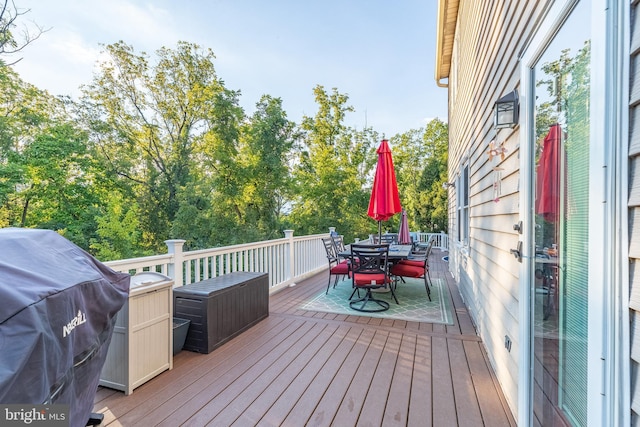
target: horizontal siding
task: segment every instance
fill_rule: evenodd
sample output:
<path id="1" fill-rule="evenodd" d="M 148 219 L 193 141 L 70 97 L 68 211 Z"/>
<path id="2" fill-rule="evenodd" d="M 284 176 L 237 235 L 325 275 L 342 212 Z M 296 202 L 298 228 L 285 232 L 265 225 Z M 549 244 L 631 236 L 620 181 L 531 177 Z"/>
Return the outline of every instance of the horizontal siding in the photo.
<path id="1" fill-rule="evenodd" d="M 635 156 L 640 154 L 640 106 L 636 106 L 631 108 L 630 113 L 630 127 L 629 156 Z"/>
<path id="2" fill-rule="evenodd" d="M 640 286 L 636 286 L 630 288 L 630 299 L 629 306 L 632 310 L 640 312 Z M 631 259 L 629 266 L 629 275 L 630 273 L 629 282 L 632 283 L 637 283 L 640 279 L 640 263 L 635 259 Z"/>
<path id="3" fill-rule="evenodd" d="M 630 398 L 631 402 L 631 409 L 636 415 L 640 414 L 640 371 L 639 367 L 640 357 L 640 316 L 638 312 L 632 311 L 630 331 L 632 349 L 631 354 L 632 365 L 630 382 L 631 390 L 631 394 Z"/>
<path id="4" fill-rule="evenodd" d="M 640 280 L 640 221 L 640 117 L 640 18 L 639 1 L 631 1 L 631 40 L 630 75 L 629 148 L 629 172 L 630 176 L 629 191 L 629 250 L 630 263 L 629 273 L 630 299 L 629 303 L 631 324 L 630 331 L 631 375 L 630 381 L 631 391 L 631 425 L 640 425 Z"/>
<path id="5" fill-rule="evenodd" d="M 630 207 L 640 207 L 640 172 L 640 156 L 635 156 L 630 158 L 629 166 L 630 184 L 630 191 L 628 203 Z"/>
<path id="6" fill-rule="evenodd" d="M 636 363 L 640 362 L 640 315 L 637 314 L 635 311 L 631 319 L 630 335 L 631 339 L 631 359 Z"/>
<path id="7" fill-rule="evenodd" d="M 629 210 L 629 234 L 630 238 L 629 251 L 629 255 L 633 263 L 639 259 L 640 259 L 640 209 L 636 207 Z M 630 293 L 633 294 L 634 292 L 634 282 L 630 282 Z"/>
<path id="8" fill-rule="evenodd" d="M 456 73 L 455 88 L 449 89 L 456 94 L 449 111 L 449 177 L 457 176 L 463 162 L 468 159 L 470 171 L 470 241 L 469 255 L 459 267 L 460 287 L 473 319 L 487 349 L 488 354 L 513 412 L 517 414 L 518 342 L 518 322 L 519 264 L 510 252 L 510 248 L 515 248 L 520 237 L 513 227 L 520 215 L 519 198 L 520 183 L 519 164 L 519 128 L 496 131 L 493 127 L 493 106 L 496 100 L 519 86 L 520 72 L 518 57 L 529 39 L 534 28 L 551 1 L 539 0 L 523 2 L 461 2 L 452 66 Z M 504 160 L 497 158 L 489 159 L 487 152 L 491 140 L 504 144 L 508 151 Z M 500 201 L 495 201 L 493 167 L 502 167 Z M 454 224 L 456 197 L 449 198 L 451 218 Z M 512 340 L 512 351 L 508 352 L 504 346 L 504 335 L 509 335 Z"/>
<path id="9" fill-rule="evenodd" d="M 630 92 L 630 105 L 634 106 L 640 103 L 640 56 L 636 55 L 630 59 L 630 85 L 631 83 Z"/>

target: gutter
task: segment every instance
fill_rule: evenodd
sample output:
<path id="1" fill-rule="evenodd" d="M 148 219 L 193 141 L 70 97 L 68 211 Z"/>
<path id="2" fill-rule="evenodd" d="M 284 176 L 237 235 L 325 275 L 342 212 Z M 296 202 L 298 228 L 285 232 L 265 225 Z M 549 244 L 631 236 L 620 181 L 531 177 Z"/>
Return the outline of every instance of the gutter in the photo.
<path id="1" fill-rule="evenodd" d="M 446 5 L 445 7 L 446 0 L 438 0 L 438 11 L 436 33 L 436 49 L 435 72 L 435 78 L 437 86 L 443 88 L 448 88 L 448 77 L 447 79 L 447 83 L 441 83 L 440 70 L 441 66 L 442 50 L 442 46 L 444 35 L 443 36 L 445 15 Z"/>
<path id="2" fill-rule="evenodd" d="M 436 49 L 435 76 L 436 84 L 440 87 L 447 88 L 450 70 L 452 53 L 456 29 L 456 24 L 460 0 L 439 0 L 438 5 L 436 39 Z M 447 82 L 442 82 L 443 79 L 447 79 Z"/>

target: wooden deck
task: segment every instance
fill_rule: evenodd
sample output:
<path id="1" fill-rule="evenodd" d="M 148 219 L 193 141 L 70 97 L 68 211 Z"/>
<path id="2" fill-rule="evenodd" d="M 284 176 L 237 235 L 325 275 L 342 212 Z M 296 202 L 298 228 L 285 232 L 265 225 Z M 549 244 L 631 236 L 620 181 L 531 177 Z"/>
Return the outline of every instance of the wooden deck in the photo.
<path id="1" fill-rule="evenodd" d="M 173 370 L 165 372 L 135 390 L 131 395 L 101 387 L 97 392 L 94 411 L 104 413 L 103 425 L 116 426 L 282 426 L 475 426 L 516 426 L 487 358 L 482 343 L 477 335 L 440 251 L 434 249 L 431 262 L 432 277 L 441 277 L 447 281 L 454 309 L 455 325 L 445 325 L 330 314 L 299 310 L 301 303 L 327 285 L 327 273 L 321 274 L 271 296 L 269 317 L 234 339 L 207 355 L 184 351 L 175 356 Z"/>

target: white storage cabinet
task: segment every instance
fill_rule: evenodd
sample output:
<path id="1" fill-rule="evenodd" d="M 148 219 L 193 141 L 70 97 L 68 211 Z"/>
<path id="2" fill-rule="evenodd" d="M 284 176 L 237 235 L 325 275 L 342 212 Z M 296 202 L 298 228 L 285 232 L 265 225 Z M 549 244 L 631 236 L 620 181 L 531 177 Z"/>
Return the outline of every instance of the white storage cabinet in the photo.
<path id="1" fill-rule="evenodd" d="M 135 388 L 143 384 L 159 374 L 173 368 L 173 297 L 172 292 L 173 280 L 165 275 L 153 272 L 143 272 L 132 277 L 128 302 L 123 307 L 118 314 L 107 356 L 100 378 L 100 385 L 122 391 L 127 395 L 131 394 Z"/>

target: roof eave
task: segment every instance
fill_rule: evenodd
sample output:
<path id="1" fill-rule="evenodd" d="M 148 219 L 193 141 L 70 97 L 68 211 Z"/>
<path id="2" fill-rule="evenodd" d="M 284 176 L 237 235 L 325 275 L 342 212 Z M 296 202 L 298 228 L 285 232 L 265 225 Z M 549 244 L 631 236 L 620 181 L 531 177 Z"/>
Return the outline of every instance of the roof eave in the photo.
<path id="1" fill-rule="evenodd" d="M 437 33 L 436 36 L 436 55 L 435 78 L 437 85 L 441 87 L 448 87 L 448 83 L 442 83 L 441 79 L 448 79 L 450 71 L 451 60 L 453 48 L 459 4 L 459 0 L 439 0 L 438 5 Z"/>

